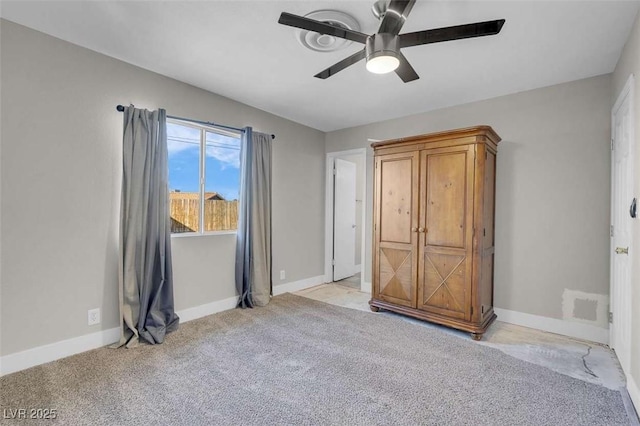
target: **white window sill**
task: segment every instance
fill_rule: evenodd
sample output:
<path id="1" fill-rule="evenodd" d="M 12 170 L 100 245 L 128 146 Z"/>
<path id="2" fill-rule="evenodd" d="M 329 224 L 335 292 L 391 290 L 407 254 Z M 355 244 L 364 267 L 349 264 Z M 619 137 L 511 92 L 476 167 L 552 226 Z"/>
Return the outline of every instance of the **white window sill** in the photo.
<path id="1" fill-rule="evenodd" d="M 230 230 L 226 231 L 217 231 L 201 233 L 194 232 L 176 233 L 171 233 L 171 238 L 178 238 L 201 237 L 211 236 L 226 235 L 233 235 L 237 234 L 237 230 Z"/>

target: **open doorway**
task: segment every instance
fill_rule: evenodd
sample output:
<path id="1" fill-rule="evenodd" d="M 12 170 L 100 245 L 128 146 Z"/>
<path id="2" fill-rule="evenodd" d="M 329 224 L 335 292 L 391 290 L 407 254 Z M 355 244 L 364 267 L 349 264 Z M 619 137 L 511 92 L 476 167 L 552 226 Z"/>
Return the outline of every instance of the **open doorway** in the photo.
<path id="1" fill-rule="evenodd" d="M 345 151 L 328 153 L 326 164 L 325 247 L 325 282 L 332 282 L 362 291 L 370 291 L 365 285 L 362 270 L 365 240 L 364 230 L 366 202 L 366 148 Z"/>

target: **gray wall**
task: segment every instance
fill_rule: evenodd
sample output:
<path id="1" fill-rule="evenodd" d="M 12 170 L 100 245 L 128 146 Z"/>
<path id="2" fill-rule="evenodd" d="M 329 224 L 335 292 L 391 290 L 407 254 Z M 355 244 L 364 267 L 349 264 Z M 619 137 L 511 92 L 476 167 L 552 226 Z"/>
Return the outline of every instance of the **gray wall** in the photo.
<path id="1" fill-rule="evenodd" d="M 324 133 L 34 31 L 7 21 L 1 20 L 1 127 L 2 151 L 0 179 L 2 195 L 1 218 L 2 239 L 1 258 L 1 356 L 42 345 L 118 326 L 117 291 L 117 249 L 121 160 L 122 115 L 115 110 L 115 105 L 132 103 L 149 109 L 164 108 L 172 115 L 212 121 L 240 127 L 250 125 L 256 130 L 276 134 L 273 149 L 273 255 L 274 285 L 323 275 Z M 233 267 L 235 244 L 234 235 L 178 238 L 173 239 L 176 309 L 185 309 L 234 296 Z M 102 307 L 103 319 L 99 326 L 87 327 L 87 309 Z M 275 275 L 283 268 L 288 278 L 282 281 Z"/>
<path id="2" fill-rule="evenodd" d="M 635 74 L 635 139 L 635 180 L 636 184 L 635 196 L 640 198 L 640 67 L 640 14 L 638 14 L 632 31 L 623 51 L 613 74 L 613 86 L 610 106 L 612 107 L 631 73 Z M 640 259 L 636 253 L 632 255 L 633 260 L 632 281 L 634 285 L 632 292 L 632 333 L 631 352 L 631 374 L 636 384 L 640 384 L 640 285 Z M 633 223 L 633 238 L 632 245 L 637 253 L 640 249 L 640 222 L 636 219 Z M 635 408 L 640 410 L 640 405 Z"/>
<path id="3" fill-rule="evenodd" d="M 367 167 L 370 172 L 372 165 L 372 154 L 367 138 L 382 140 L 483 124 L 491 125 L 503 139 L 498 150 L 497 179 L 495 293 L 495 305 L 500 308 L 554 318 L 562 318 L 563 292 L 567 289 L 607 296 L 609 291 L 609 267 L 608 263 L 610 174 L 610 109 L 611 75 L 597 77 L 358 127 L 331 132 L 326 135 L 326 152 L 368 147 Z M 371 203 L 365 229 L 367 239 L 364 270 L 366 281 L 371 281 Z M 368 180 L 368 196 L 372 201 L 372 180 Z"/>

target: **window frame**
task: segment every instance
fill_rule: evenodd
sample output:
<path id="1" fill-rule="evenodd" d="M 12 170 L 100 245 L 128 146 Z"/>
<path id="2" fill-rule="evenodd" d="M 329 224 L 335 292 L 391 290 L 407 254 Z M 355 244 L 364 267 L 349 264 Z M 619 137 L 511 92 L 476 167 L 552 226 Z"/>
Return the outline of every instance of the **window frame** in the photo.
<path id="1" fill-rule="evenodd" d="M 199 208 L 199 217 L 198 230 L 195 232 L 190 232 L 170 233 L 171 237 L 183 238 L 186 237 L 196 237 L 218 235 L 233 235 L 237 234 L 237 229 L 233 230 L 207 231 L 204 230 L 205 212 L 205 205 L 206 179 L 205 175 L 206 171 L 206 132 L 215 133 L 229 137 L 236 137 L 242 141 L 242 131 L 237 131 L 228 129 L 224 129 L 209 125 L 168 117 L 165 122 L 199 130 L 200 139 L 199 156 L 199 199 L 200 203 Z M 167 159 L 167 169 L 169 166 L 169 159 Z M 169 194 L 171 189 L 167 188 Z M 238 205 L 241 203 L 238 198 Z M 238 183 L 240 184 L 240 178 Z"/>

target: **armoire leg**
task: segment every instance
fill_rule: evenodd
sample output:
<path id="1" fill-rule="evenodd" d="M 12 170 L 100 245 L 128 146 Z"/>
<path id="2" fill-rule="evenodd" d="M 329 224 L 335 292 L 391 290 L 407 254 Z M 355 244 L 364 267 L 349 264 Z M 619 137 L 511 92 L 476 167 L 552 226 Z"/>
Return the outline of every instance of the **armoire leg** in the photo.
<path id="1" fill-rule="evenodd" d="M 370 305 L 370 310 L 374 312 L 379 312 L 380 308 L 376 306 Z"/>
<path id="2" fill-rule="evenodd" d="M 471 335 L 472 339 L 476 341 L 480 341 L 482 339 L 483 333 L 471 333 Z"/>

